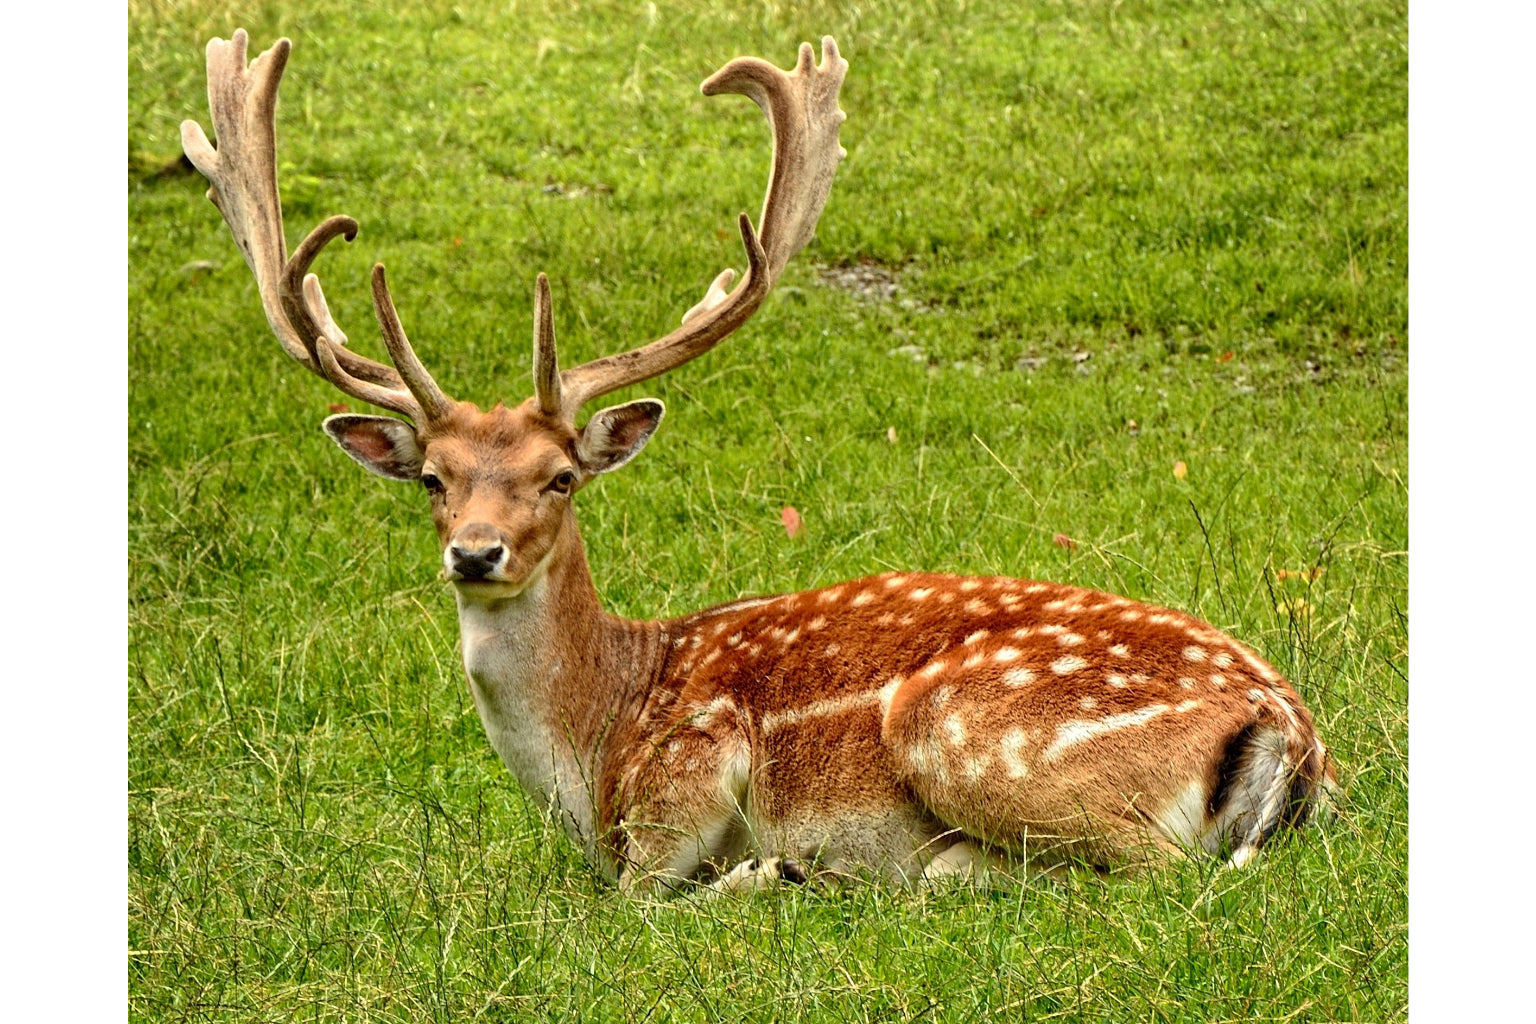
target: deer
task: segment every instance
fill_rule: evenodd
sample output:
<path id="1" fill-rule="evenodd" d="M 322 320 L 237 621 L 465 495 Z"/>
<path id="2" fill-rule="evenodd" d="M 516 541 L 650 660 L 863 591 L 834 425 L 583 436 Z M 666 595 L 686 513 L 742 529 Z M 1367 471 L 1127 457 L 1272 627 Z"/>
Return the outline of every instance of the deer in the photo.
<path id="1" fill-rule="evenodd" d="M 747 269 L 722 271 L 672 332 L 628 351 L 562 369 L 557 357 L 549 279 L 537 275 L 533 308 L 533 396 L 483 410 L 447 396 L 422 364 L 402 328 L 381 263 L 371 270 L 372 302 L 391 366 L 352 351 L 309 267 L 330 240 L 356 237 L 357 221 L 329 216 L 288 255 L 276 174 L 276 94 L 292 45 L 286 37 L 248 63 L 246 32 L 207 43 L 208 95 L 217 148 L 194 119 L 181 124 L 182 142 L 254 276 L 267 322 L 288 356 L 348 396 L 396 415 L 334 414 L 322 422 L 328 436 L 367 471 L 424 489 L 457 608 L 467 683 L 489 741 L 522 790 L 540 802 L 603 876 L 631 895 L 680 891 L 743 892 L 830 877 L 916 885 L 988 870 L 1131 870 L 1172 858 L 1205 857 L 1220 869 L 1246 866 L 1281 830 L 1299 828 L 1338 786 L 1331 759 L 1300 696 L 1268 661 L 1213 626 L 1185 613 L 1078 586 L 1025 579 L 895 571 L 804 592 L 748 597 L 668 620 L 632 621 L 605 612 L 587 562 L 574 502 L 585 484 L 632 461 L 658 429 L 664 403 L 645 397 L 577 416 L 592 400 L 694 361 L 748 322 L 816 228 L 841 159 L 839 91 L 849 64 L 825 36 L 818 64 L 806 42 L 789 72 L 755 56 L 732 59 L 701 84 L 704 95 L 745 94 L 761 108 L 771 129 L 771 170 L 760 217 L 738 216 Z"/>

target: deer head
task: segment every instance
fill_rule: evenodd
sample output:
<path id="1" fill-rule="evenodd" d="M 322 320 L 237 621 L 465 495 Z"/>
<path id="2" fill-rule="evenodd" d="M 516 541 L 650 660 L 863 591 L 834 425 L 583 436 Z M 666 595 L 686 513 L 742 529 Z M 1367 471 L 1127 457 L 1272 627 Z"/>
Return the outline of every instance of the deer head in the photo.
<path id="1" fill-rule="evenodd" d="M 847 66 L 831 37 L 823 38 L 821 64 L 814 65 L 811 45 L 802 43 L 796 68 L 787 72 L 755 57 L 733 59 L 701 85 L 704 94 L 737 93 L 753 98 L 768 118 L 773 140 L 771 175 L 757 228 L 744 212 L 738 220 L 748 266 L 738 282 L 732 269 L 722 271 L 675 331 L 637 348 L 561 371 L 558 364 L 549 283 L 540 273 L 535 291 L 533 396 L 512 408 L 499 404 L 487 412 L 447 396 L 418 359 L 400 323 L 381 264 L 372 269 L 372 299 L 392 368 L 350 351 L 310 267 L 324 246 L 336 237 L 355 238 L 358 222 L 342 215 L 326 219 L 288 257 L 276 178 L 274 102 L 292 44 L 284 38 L 247 65 L 247 34 L 241 29 L 228 41 L 213 39 L 207 47 L 209 97 L 217 149 L 194 120 L 182 123 L 184 152 L 211 183 L 209 197 L 221 211 L 255 277 L 269 324 L 289 355 L 348 395 L 406 417 L 346 414 L 329 417 L 323 427 L 348 455 L 374 473 L 393 479 L 420 482 L 428 492 L 448 578 L 466 595 L 501 598 L 517 594 L 542 572 L 562 543 L 575 543 L 571 499 L 590 479 L 630 462 L 653 436 L 665 409 L 659 400 L 643 399 L 601 409 L 578 427 L 578 414 L 587 403 L 614 390 L 654 377 L 701 355 L 740 327 L 759 308 L 790 258 L 810 240 L 842 156 L 837 131 L 845 116 L 836 103 Z"/>

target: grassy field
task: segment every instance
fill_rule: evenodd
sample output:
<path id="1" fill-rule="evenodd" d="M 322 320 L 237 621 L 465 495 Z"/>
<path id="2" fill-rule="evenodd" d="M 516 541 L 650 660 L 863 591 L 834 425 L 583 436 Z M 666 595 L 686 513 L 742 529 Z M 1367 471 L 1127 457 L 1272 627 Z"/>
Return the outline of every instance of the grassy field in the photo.
<path id="1" fill-rule="evenodd" d="M 133 1020 L 826 1020 L 1379 1021 L 1407 1016 L 1407 91 L 1405 3 L 1034 3 L 492 4 L 154 3 L 130 2 L 129 1009 Z M 337 317 L 359 349 L 377 355 L 365 274 L 382 259 L 415 346 L 449 393 L 484 404 L 527 397 L 533 275 L 548 272 L 567 363 L 663 334 L 722 266 L 742 264 L 732 217 L 759 204 L 769 151 L 760 113 L 740 97 L 702 99 L 696 84 L 740 52 L 791 64 L 798 42 L 834 34 L 848 60 L 844 162 L 816 237 L 748 328 L 695 364 L 615 397 L 662 397 L 668 422 L 634 465 L 589 487 L 577 503 L 598 589 L 610 610 L 642 618 L 899 567 L 1050 578 L 1189 609 L 1255 647 L 1290 677 L 1316 714 L 1349 791 L 1342 816 L 1231 874 L 1194 862 L 1136 879 L 905 891 L 787 892 L 750 900 L 631 902 L 603 883 L 519 791 L 486 742 L 460 672 L 454 614 L 421 490 L 365 475 L 317 429 L 336 393 L 289 362 L 265 327 L 251 278 L 197 177 L 179 165 L 178 122 L 206 116 L 202 46 L 242 25 L 260 50 L 282 34 L 295 40 L 278 114 L 281 176 L 291 241 L 330 212 L 358 216 L 363 232 L 319 263 Z M 792 504 L 806 528 L 791 542 L 778 517 Z"/>

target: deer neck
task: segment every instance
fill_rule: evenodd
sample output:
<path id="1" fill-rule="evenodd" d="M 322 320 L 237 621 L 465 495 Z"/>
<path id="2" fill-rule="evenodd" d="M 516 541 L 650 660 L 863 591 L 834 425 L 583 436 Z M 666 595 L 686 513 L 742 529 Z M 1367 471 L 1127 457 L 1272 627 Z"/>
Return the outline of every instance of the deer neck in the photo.
<path id="1" fill-rule="evenodd" d="M 526 792 L 550 804 L 569 833 L 601 864 L 595 829 L 594 800 L 604 742 L 632 719 L 650 682 L 656 678 L 665 655 L 657 623 L 629 621 L 604 613 L 592 582 L 579 532 L 571 515 L 547 561 L 520 595 L 481 601 L 456 590 L 464 661 L 474 701 L 491 744 Z"/>

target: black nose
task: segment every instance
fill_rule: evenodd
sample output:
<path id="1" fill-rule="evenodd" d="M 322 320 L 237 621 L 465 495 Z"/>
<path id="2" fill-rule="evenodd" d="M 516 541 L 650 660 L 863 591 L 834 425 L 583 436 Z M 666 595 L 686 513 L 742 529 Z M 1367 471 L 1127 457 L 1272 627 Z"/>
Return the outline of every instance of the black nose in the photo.
<path id="1" fill-rule="evenodd" d="M 455 545 L 451 548 L 452 562 L 454 568 L 462 578 L 469 580 L 482 579 L 495 569 L 504 556 L 504 547 L 498 543 L 493 543 L 485 547 L 470 551 Z"/>

